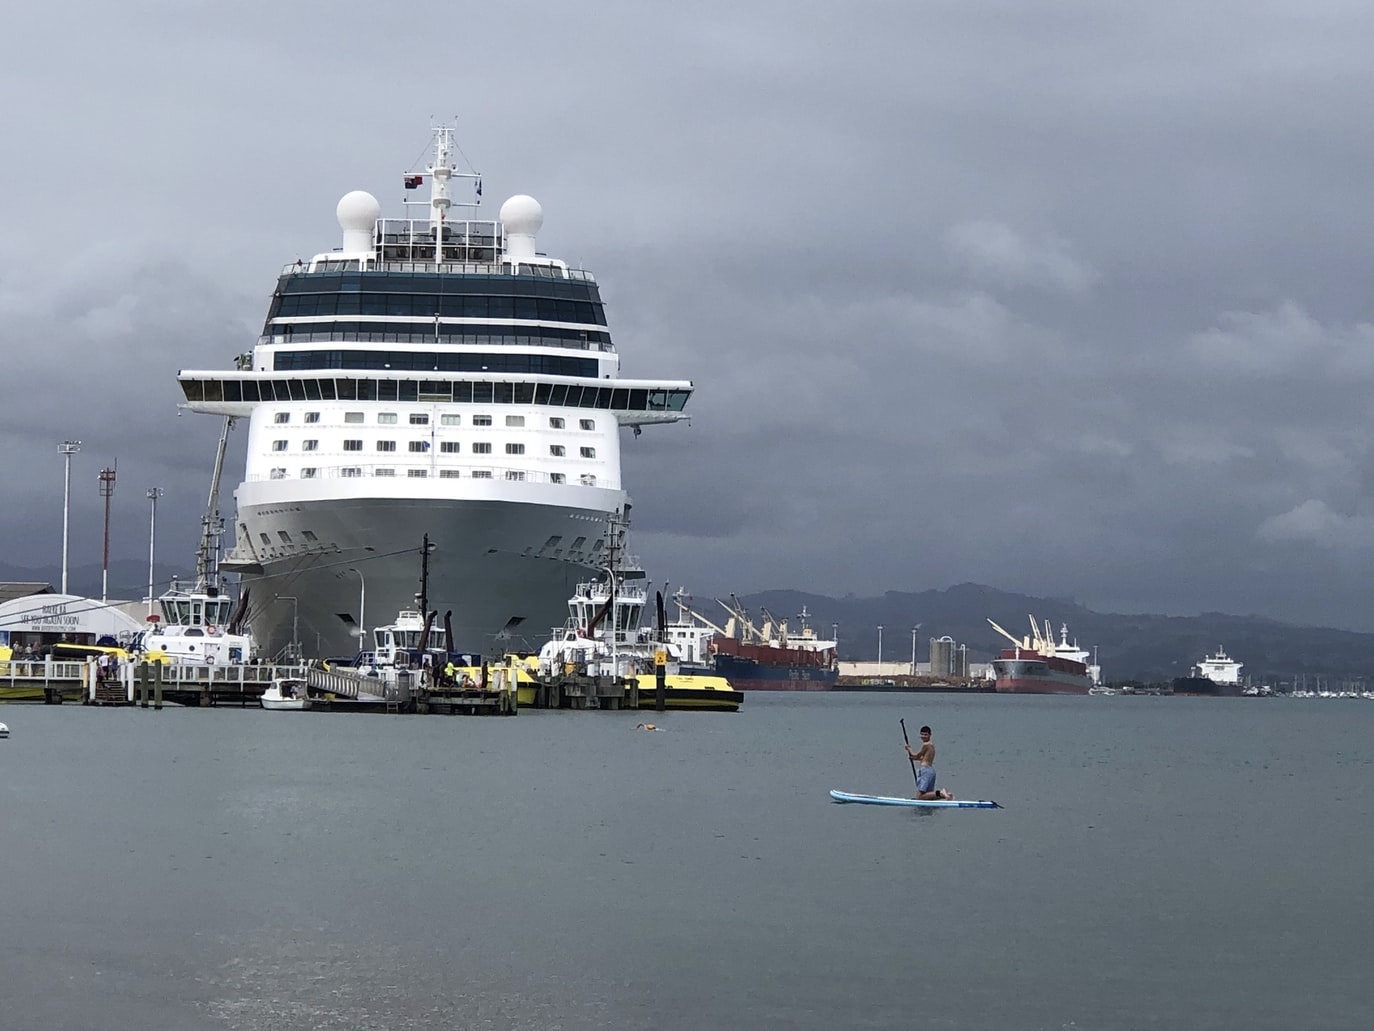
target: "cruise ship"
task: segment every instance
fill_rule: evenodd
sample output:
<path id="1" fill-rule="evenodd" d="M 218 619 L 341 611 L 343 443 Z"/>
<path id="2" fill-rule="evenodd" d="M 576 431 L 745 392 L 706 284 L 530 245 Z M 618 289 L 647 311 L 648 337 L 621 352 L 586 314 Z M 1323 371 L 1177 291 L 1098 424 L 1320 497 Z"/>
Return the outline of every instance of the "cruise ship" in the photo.
<path id="1" fill-rule="evenodd" d="M 415 607 L 422 592 L 435 610 L 452 612 L 453 647 L 488 654 L 540 639 L 558 622 L 575 587 L 604 566 L 608 519 L 628 505 L 621 474 L 621 430 L 684 420 L 691 381 L 623 379 L 594 275 L 536 250 L 544 212 L 531 196 L 506 199 L 495 222 L 455 217 L 455 209 L 481 206 L 481 178 L 454 165 L 452 128 L 435 128 L 433 164 L 403 178 L 406 191 L 429 190 L 424 218 L 383 218 L 375 196 L 350 191 L 336 204 L 343 245 L 286 266 L 279 275 L 258 343 L 228 371 L 182 370 L 178 376 L 188 410 L 247 422 L 245 474 L 237 489 L 232 548 L 220 568 L 240 575 L 249 600 L 249 623 L 261 654 L 273 655 L 294 644 L 320 656 L 354 654 L 366 611 L 387 616 Z M 460 185 L 472 198 L 461 203 L 450 196 Z"/>

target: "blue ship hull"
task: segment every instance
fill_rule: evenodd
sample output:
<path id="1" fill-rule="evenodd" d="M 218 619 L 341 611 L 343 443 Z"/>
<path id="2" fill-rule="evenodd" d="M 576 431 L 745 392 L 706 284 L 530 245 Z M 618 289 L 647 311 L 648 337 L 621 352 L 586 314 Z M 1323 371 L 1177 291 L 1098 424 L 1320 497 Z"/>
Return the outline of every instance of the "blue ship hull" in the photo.
<path id="1" fill-rule="evenodd" d="M 725 677 L 736 690 L 751 691 L 828 691 L 835 687 L 839 672 L 832 667 L 812 666 L 768 665 L 746 657 L 717 653 L 714 658 L 714 669 L 717 675 Z"/>

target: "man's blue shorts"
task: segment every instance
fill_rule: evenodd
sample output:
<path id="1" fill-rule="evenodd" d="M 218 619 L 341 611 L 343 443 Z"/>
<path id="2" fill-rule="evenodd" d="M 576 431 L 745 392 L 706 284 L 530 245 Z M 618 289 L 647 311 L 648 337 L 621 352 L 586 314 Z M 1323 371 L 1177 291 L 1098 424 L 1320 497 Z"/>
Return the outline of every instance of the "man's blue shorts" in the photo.
<path id="1" fill-rule="evenodd" d="M 936 773 L 932 766 L 919 766 L 917 772 L 917 789 L 919 793 L 925 793 L 935 791 Z"/>

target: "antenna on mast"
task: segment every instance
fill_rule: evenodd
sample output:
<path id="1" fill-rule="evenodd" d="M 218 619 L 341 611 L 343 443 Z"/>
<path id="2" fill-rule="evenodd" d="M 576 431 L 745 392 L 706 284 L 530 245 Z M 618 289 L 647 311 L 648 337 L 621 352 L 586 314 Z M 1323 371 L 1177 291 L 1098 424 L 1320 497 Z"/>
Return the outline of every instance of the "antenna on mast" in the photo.
<path id="1" fill-rule="evenodd" d="M 451 160 L 450 154 L 453 144 L 454 127 L 446 124 L 431 127 L 434 137 L 434 160 L 421 175 L 406 173 L 404 179 L 406 190 L 418 188 L 423 182 L 426 175 L 430 178 L 431 191 L 429 201 L 403 201 L 407 205 L 425 205 L 431 209 L 430 220 L 435 242 L 434 261 L 439 264 L 443 259 L 444 226 L 450 208 L 454 206 L 476 208 L 480 205 L 482 191 L 480 174 L 476 172 L 460 172 Z M 449 195 L 449 183 L 452 178 L 469 179 L 475 181 L 475 200 L 468 202 L 454 202 Z"/>

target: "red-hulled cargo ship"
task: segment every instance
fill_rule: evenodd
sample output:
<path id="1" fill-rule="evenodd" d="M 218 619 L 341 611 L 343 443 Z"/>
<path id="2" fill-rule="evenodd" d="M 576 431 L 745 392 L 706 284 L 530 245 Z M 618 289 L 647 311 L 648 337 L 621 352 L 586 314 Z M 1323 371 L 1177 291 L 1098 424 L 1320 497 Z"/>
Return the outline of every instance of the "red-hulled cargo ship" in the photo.
<path id="1" fill-rule="evenodd" d="M 729 603 L 716 599 L 730 615 L 723 628 L 691 608 L 689 597 L 682 590 L 673 595 L 679 609 L 678 620 L 668 626 L 669 640 L 682 643 L 684 654 L 724 678 L 738 691 L 827 691 L 834 688 L 839 677 L 835 641 L 820 639 L 809 625 L 805 607 L 800 615 L 800 630 L 789 631 L 788 622 L 777 620 L 764 608 L 761 623 L 756 623 L 732 594 Z"/>
<path id="2" fill-rule="evenodd" d="M 1100 678 L 1100 667 L 1087 663 L 1088 652 L 1067 641 L 1067 625 L 1061 625 L 1061 638 L 1056 644 L 1047 621 L 1043 633 L 1031 617 L 1032 635 L 1019 641 L 991 620 L 990 624 L 1012 642 L 1015 647 L 1004 649 L 992 663 L 995 679 L 995 690 L 1000 693 L 1056 694 L 1088 694 Z"/>
<path id="3" fill-rule="evenodd" d="M 735 689 L 747 691 L 825 691 L 833 689 L 837 681 L 838 671 L 833 645 L 829 642 L 814 642 L 822 647 L 800 646 L 785 646 L 750 643 L 717 634 L 710 643 L 715 673 L 726 678 Z M 791 638 L 789 644 L 795 643 L 797 639 Z"/>

